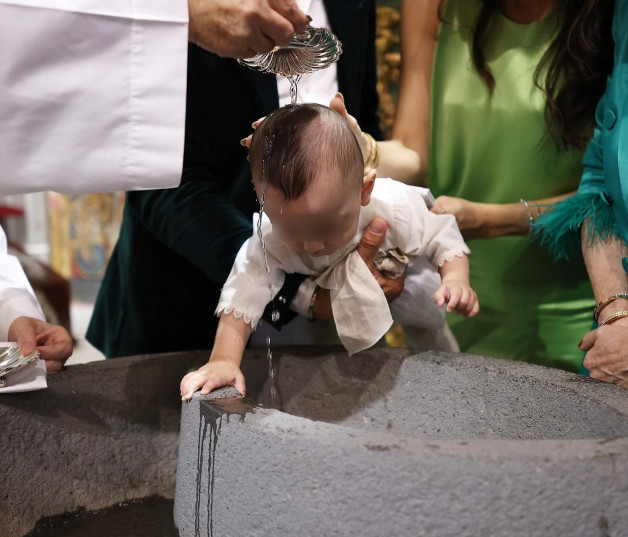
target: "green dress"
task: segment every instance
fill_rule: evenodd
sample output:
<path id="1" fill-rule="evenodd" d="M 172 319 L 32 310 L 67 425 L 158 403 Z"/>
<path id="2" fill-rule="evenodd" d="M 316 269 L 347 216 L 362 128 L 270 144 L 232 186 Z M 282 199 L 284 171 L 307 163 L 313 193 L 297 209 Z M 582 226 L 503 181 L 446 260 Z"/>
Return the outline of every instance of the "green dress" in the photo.
<path id="1" fill-rule="evenodd" d="M 435 53 L 431 93 L 431 149 L 429 185 L 434 195 L 447 195 L 485 203 L 516 203 L 522 198 L 530 200 L 541 199 L 577 190 L 581 174 L 582 152 L 560 150 L 547 135 L 544 117 L 544 97 L 533 81 L 534 71 L 557 30 L 555 14 L 532 24 L 516 24 L 497 12 L 491 21 L 484 50 L 497 85 L 492 96 L 472 65 L 470 54 L 471 28 L 482 4 L 476 0 L 449 0 L 442 16 Z M 463 351 L 502 358 L 521 360 L 577 371 L 583 358 L 576 344 L 590 328 L 594 299 L 582 259 L 554 263 L 550 254 L 536 242 L 523 235 L 469 241 L 471 283 L 480 298 L 480 313 L 470 320 L 456 314 L 448 314 L 448 321 Z"/>

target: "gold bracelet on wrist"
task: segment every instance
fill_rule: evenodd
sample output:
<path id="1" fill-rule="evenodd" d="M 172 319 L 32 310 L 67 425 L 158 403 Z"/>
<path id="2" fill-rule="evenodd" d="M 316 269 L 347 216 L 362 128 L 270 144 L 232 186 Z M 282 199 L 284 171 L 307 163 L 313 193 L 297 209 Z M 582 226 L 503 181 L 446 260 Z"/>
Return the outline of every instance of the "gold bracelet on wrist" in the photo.
<path id="1" fill-rule="evenodd" d="M 307 317 L 309 322 L 313 322 L 316 320 L 315 315 L 315 306 L 318 295 L 321 289 L 320 285 L 316 285 L 309 304 L 307 312 Z"/>
<path id="2" fill-rule="evenodd" d="M 603 326 L 607 324 L 610 324 L 621 318 L 628 317 L 628 310 L 621 310 L 605 318 L 599 323 L 599 327 Z"/>
<path id="3" fill-rule="evenodd" d="M 628 299 L 628 293 L 624 292 L 620 292 L 622 293 L 617 293 L 606 298 L 598 303 L 594 309 L 593 314 L 593 319 L 597 322 L 599 315 L 603 309 L 611 303 L 620 298 Z"/>
<path id="4" fill-rule="evenodd" d="M 363 134 L 367 139 L 369 143 L 370 149 L 369 155 L 364 165 L 364 172 L 365 174 L 373 168 L 377 166 L 379 162 L 379 150 L 377 142 L 370 134 L 363 132 Z"/>

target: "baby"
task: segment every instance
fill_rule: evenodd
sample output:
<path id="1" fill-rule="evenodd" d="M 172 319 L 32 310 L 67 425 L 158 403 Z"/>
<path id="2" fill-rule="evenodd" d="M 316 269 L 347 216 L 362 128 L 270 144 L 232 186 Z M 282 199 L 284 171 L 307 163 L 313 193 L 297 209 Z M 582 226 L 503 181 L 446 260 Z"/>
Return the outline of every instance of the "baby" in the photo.
<path id="1" fill-rule="evenodd" d="M 444 324 L 443 305 L 470 318 L 479 311 L 477 296 L 469 284 L 468 250 L 452 215 L 436 215 L 428 210 L 434 200 L 427 189 L 411 186 L 389 179 L 375 179 L 375 170 L 364 173 L 362 154 L 350 127 L 340 115 L 323 105 L 288 105 L 272 113 L 258 127 L 251 141 L 250 160 L 254 185 L 263 210 L 256 225 L 261 238 L 254 235 L 242 246 L 223 289 L 216 312 L 220 317 L 214 345 L 209 362 L 198 370 L 185 376 L 181 383 L 182 398 L 187 401 L 198 388 L 204 394 L 220 386 L 232 385 L 245 395 L 245 382 L 239 367 L 246 344 L 266 306 L 281 288 L 286 273 L 308 274 L 322 288 L 329 289 L 336 328 L 341 341 L 350 354 L 372 346 L 387 332 L 394 320 L 403 326 L 407 338 L 413 328 L 437 330 Z M 377 215 L 388 223 L 388 230 L 378 258 L 378 267 L 389 275 L 406 273 L 405 290 L 390 306 L 371 272 L 355 250 L 368 223 Z"/>

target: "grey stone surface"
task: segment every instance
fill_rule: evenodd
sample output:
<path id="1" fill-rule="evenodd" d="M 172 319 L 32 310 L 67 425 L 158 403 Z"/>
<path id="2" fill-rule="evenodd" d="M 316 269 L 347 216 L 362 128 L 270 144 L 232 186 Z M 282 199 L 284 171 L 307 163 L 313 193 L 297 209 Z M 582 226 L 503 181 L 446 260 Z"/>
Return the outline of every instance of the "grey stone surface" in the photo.
<path id="1" fill-rule="evenodd" d="M 181 406 L 178 387 L 180 380 L 190 367 L 197 367 L 207 360 L 209 352 L 200 352 L 117 359 L 69 367 L 66 371 L 48 378 L 49 388 L 38 392 L 0 395 L 0 449 L 2 469 L 0 473 L 0 537 L 20 537 L 31 531 L 39 518 L 80 509 L 100 509 L 126 499 L 139 498 L 155 494 L 172 498 L 174 489 Z"/>
<path id="2" fill-rule="evenodd" d="M 182 537 L 277 536 L 312 536 L 549 537 L 623 537 L 628 535 L 628 391 L 565 372 L 537 366 L 466 355 L 435 353 L 410 354 L 399 350 L 377 349 L 351 357 L 342 352 L 324 354 L 286 351 L 280 354 L 276 368 L 281 410 L 271 408 L 265 360 L 249 355 L 245 361 L 248 399 L 213 399 L 235 394 L 227 389 L 183 405 L 174 519 Z"/>

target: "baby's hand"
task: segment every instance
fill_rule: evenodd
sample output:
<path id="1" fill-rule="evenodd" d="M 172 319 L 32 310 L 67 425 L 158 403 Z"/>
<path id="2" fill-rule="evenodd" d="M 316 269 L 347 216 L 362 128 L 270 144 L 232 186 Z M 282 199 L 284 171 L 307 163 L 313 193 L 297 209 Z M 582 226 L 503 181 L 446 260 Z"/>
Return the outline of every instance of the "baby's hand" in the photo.
<path id="1" fill-rule="evenodd" d="M 212 358 L 212 360 L 194 372 L 187 374 L 182 380 L 180 386 L 182 401 L 190 400 L 194 392 L 200 388 L 203 395 L 207 394 L 217 388 L 225 386 L 233 386 L 244 396 L 246 391 L 244 377 L 240 369 L 230 359 Z"/>
<path id="2" fill-rule="evenodd" d="M 435 302 L 440 307 L 447 303 L 447 312 L 455 311 L 467 317 L 471 317 L 477 314 L 479 310 L 479 304 L 476 293 L 467 283 L 453 280 L 444 282 L 438 289 L 434 295 Z"/>

